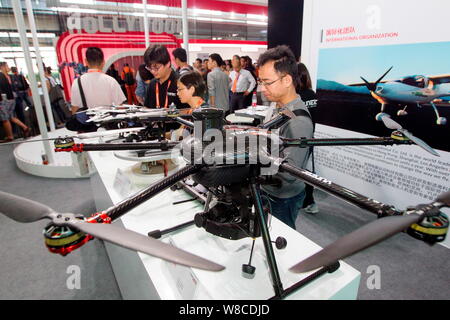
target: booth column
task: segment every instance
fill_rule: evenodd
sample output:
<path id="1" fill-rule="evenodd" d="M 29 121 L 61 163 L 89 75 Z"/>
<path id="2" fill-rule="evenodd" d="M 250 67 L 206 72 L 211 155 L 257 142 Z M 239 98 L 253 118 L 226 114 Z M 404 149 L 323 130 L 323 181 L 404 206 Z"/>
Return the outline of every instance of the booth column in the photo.
<path id="1" fill-rule="evenodd" d="M 285 45 L 289 46 L 298 60 L 300 58 L 302 38 L 303 11 L 304 5 L 304 0 L 268 0 L 268 29 L 267 33 L 268 43 L 268 49 L 280 45 Z"/>

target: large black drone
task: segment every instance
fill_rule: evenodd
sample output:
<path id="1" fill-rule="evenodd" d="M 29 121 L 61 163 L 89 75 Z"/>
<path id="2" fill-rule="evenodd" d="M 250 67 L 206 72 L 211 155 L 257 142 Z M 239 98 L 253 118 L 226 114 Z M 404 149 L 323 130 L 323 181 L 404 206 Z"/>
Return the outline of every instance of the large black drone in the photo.
<path id="1" fill-rule="evenodd" d="M 223 266 L 157 240 L 163 235 L 194 224 L 217 236 L 232 240 L 262 237 L 274 292 L 274 299 L 283 298 L 323 274 L 337 270 L 340 260 L 377 243 L 405 229 L 411 236 L 432 244 L 445 240 L 449 222 L 446 215 L 441 212 L 441 208 L 450 206 L 450 191 L 443 194 L 430 204 L 421 205 L 401 211 L 336 184 L 304 169 L 296 167 L 278 155 L 284 148 L 317 146 L 417 144 L 430 152 L 436 152 L 388 117 L 382 118 L 387 127 L 396 130 L 391 137 L 352 139 L 286 139 L 270 131 L 280 126 L 291 118 L 288 114 L 282 114 L 259 127 L 224 125 L 222 111 L 211 108 L 202 108 L 192 112 L 193 122 L 182 119 L 176 120 L 194 132 L 179 143 L 165 141 L 130 143 L 77 144 L 72 141 L 57 144 L 58 151 L 132 150 L 171 149 L 179 151 L 187 165 L 119 203 L 89 218 L 69 213 L 57 213 L 45 205 L 0 191 L 1 212 L 19 222 L 32 222 L 46 218 L 52 221 L 44 230 L 45 242 L 51 252 L 66 255 L 96 237 L 123 247 L 186 266 L 217 272 L 223 270 Z M 278 270 L 268 226 L 270 207 L 261 192 L 261 185 L 278 183 L 274 174 L 278 171 L 285 172 L 315 187 L 377 215 L 379 219 L 343 237 L 319 252 L 291 267 L 290 271 L 297 273 L 320 269 L 289 288 L 283 288 Z M 204 203 L 204 210 L 196 214 L 193 220 L 165 230 L 154 230 L 147 236 L 115 226 L 112 222 L 169 187 L 174 188 L 181 187 Z M 182 182 L 188 177 L 208 190 L 206 198 Z M 286 247 L 286 240 L 279 236 L 275 242 L 277 249 Z M 243 265 L 243 272 L 251 274 L 255 271 L 250 262 Z"/>

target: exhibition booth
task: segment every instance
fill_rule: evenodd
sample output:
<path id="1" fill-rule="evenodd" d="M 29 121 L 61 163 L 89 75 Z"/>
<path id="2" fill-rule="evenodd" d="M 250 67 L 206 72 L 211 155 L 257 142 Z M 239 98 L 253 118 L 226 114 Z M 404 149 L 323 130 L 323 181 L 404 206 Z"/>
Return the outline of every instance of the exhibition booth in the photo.
<path id="1" fill-rule="evenodd" d="M 122 299 L 177 300 L 357 300 L 362 286 L 370 287 L 370 272 L 353 265 L 347 258 L 397 234 L 421 243 L 434 244 L 447 255 L 450 241 L 446 235 L 448 228 L 450 177 L 450 59 L 450 39 L 444 20 L 449 4 L 434 0 L 424 6 L 417 0 L 409 1 L 311 0 L 293 1 L 283 22 L 283 1 L 124 0 L 118 1 L 81 1 L 47 0 L 45 4 L 11 0 L 0 12 L 16 24 L 17 29 L 3 27 L 11 43 L 0 47 L 0 60 L 18 67 L 30 84 L 37 136 L 14 142 L 13 159 L 20 171 L 33 176 L 76 183 L 88 181 L 96 211 L 82 217 L 50 211 L 23 198 L 5 195 L 9 188 L 1 188 L 6 216 L 20 222 L 51 220 L 44 230 L 45 244 L 50 251 L 64 256 L 101 238 Z M 164 45 L 170 53 L 172 68 L 176 67 L 173 50 L 185 48 L 188 64 L 209 58 L 212 53 L 219 53 L 225 61 L 235 56 L 248 56 L 254 63 L 267 49 L 277 46 L 279 41 L 291 47 L 298 60 L 308 67 L 313 90 L 317 93 L 317 106 L 313 106 L 315 130 L 312 138 L 289 139 L 279 135 L 277 129 L 299 114 L 279 112 L 275 104 L 262 99 L 261 86 L 269 86 L 267 79 L 259 79 L 251 106 L 218 116 L 215 109 L 184 114 L 174 107 L 150 110 L 134 105 L 93 106 L 87 114 L 99 129 L 96 133 L 84 135 L 64 128 L 56 128 L 49 93 L 42 89 L 45 79 L 43 63 L 52 67 L 63 90 L 65 100 L 70 107 L 73 83 L 87 71 L 85 56 L 87 49 L 94 46 L 103 49 L 105 63 L 102 72 L 106 73 L 112 67 L 121 72 L 125 65 L 136 71 L 143 62 L 144 51 L 151 45 Z M 321 244 L 269 214 L 272 209 L 263 184 L 275 185 L 268 167 L 311 185 L 322 194 L 333 196 L 371 214 L 373 219 L 367 224 L 352 218 L 355 229 L 348 235 L 338 231 L 330 245 Z M 289 163 L 279 151 L 292 146 L 315 150 L 302 169 Z M 214 143 L 232 143 L 232 149 L 220 149 L 201 135 L 211 128 L 222 134 Z M 165 126 L 174 122 L 190 132 L 182 136 Z M 438 280 L 446 276 L 447 266 L 436 272 Z M 210 162 L 206 160 L 205 151 L 214 146 Z M 21 216 L 17 212 L 22 210 L 39 211 Z M 382 277 L 396 277 L 384 268 Z M 320 216 L 316 223 L 329 226 Z M 193 151 L 202 146 L 201 157 Z M 53 34 L 50 43 L 44 32 Z M 300 269 L 311 261 L 312 268 Z M 108 136 L 111 127 L 119 131 Z M 401 16 L 406 6 L 409 16 Z M 259 143 L 252 149 L 252 138 Z"/>

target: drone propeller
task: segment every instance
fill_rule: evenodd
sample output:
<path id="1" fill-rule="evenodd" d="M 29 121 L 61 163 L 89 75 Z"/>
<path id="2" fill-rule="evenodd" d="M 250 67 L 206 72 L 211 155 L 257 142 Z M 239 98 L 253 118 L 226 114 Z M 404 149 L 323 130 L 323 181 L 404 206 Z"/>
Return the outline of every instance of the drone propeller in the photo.
<path id="1" fill-rule="evenodd" d="M 93 132 L 81 133 L 77 135 L 63 137 L 66 138 L 89 139 L 108 136 L 125 133 L 127 133 L 138 132 L 147 128 L 143 127 L 137 127 L 135 128 L 130 128 L 110 130 L 101 131 Z M 35 139 L 31 139 L 11 142 L 0 144 L 0 146 L 7 145 L 15 144 L 19 144 L 31 142 L 48 141 L 55 140 L 60 138 L 62 137 L 57 137 L 57 138 Z"/>
<path id="2" fill-rule="evenodd" d="M 53 224 L 60 226 L 67 226 L 101 239 L 132 250 L 137 251 L 172 262 L 182 265 L 212 271 L 221 271 L 225 267 L 160 241 L 114 225 L 97 223 L 90 223 L 78 218 L 73 214 L 63 214 L 57 213 L 49 207 L 43 204 L 21 197 L 0 191 L 1 212 L 13 220 L 24 223 L 37 221 L 45 218 L 52 220 Z"/>
<path id="3" fill-rule="evenodd" d="M 411 133 L 405 129 L 398 123 L 391 118 L 388 114 L 383 114 L 381 118 L 387 128 L 394 130 L 396 130 L 400 132 L 409 139 L 422 148 L 426 151 L 436 156 L 440 156 L 437 152 L 421 139 L 416 137 Z"/>
<path id="4" fill-rule="evenodd" d="M 322 250 L 290 268 L 290 271 L 297 273 L 306 272 L 313 270 L 322 266 L 327 266 L 332 264 L 339 260 L 365 249 L 378 243 L 407 228 L 411 225 L 418 222 L 423 218 L 425 214 L 443 207 L 450 207 L 450 190 L 437 198 L 433 204 L 426 206 L 417 206 L 415 210 L 406 215 L 400 216 L 392 216 L 381 218 L 362 227 L 351 233 L 344 236 Z"/>
<path id="5" fill-rule="evenodd" d="M 366 79 L 361 76 L 360 78 L 365 82 L 366 86 L 367 87 L 369 91 L 375 91 L 379 82 L 390 72 L 393 67 L 392 65 L 382 76 L 373 83 L 368 82 Z"/>

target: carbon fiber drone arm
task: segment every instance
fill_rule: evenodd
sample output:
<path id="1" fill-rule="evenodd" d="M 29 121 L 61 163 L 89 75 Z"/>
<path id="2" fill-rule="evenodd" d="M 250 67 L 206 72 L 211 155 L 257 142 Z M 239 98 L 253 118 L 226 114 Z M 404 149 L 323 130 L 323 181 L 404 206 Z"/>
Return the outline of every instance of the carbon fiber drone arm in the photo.
<path id="1" fill-rule="evenodd" d="M 404 140 L 396 139 L 388 137 L 380 137 L 378 138 L 346 138 L 324 139 L 308 139 L 304 138 L 298 139 L 293 139 L 281 138 L 283 142 L 283 147 L 297 146 L 303 148 L 314 146 L 337 146 L 344 145 L 342 146 L 357 145 L 383 145 L 406 144 L 414 144 L 414 142 L 408 139 Z"/>
<path id="2" fill-rule="evenodd" d="M 163 142 L 145 143 L 113 143 L 83 144 L 75 144 L 68 148 L 56 148 L 55 151 L 58 152 L 75 152 L 98 151 L 104 151 L 127 150 L 148 150 L 157 149 L 166 150 L 174 148 L 179 142 L 175 142 L 161 141 Z"/>
<path id="3" fill-rule="evenodd" d="M 194 127 L 194 123 L 190 121 L 184 119 L 180 117 L 177 117 L 173 120 L 175 120 L 181 124 L 193 129 Z"/>
<path id="4" fill-rule="evenodd" d="M 196 172 L 201 169 L 202 165 L 189 165 L 175 172 L 169 176 L 159 181 L 158 181 L 134 195 L 122 201 L 116 205 L 107 209 L 107 210 L 102 213 L 105 214 L 112 220 L 115 220 L 126 213 L 130 210 L 136 207 L 172 185 Z"/>
<path id="5" fill-rule="evenodd" d="M 285 171 L 315 187 L 346 201 L 361 208 L 369 211 L 378 215 L 378 217 L 397 215 L 401 215 L 403 213 L 397 210 L 393 207 L 369 198 L 337 184 L 318 176 L 310 171 L 293 166 L 286 162 L 280 164 L 279 168 L 281 171 Z"/>

